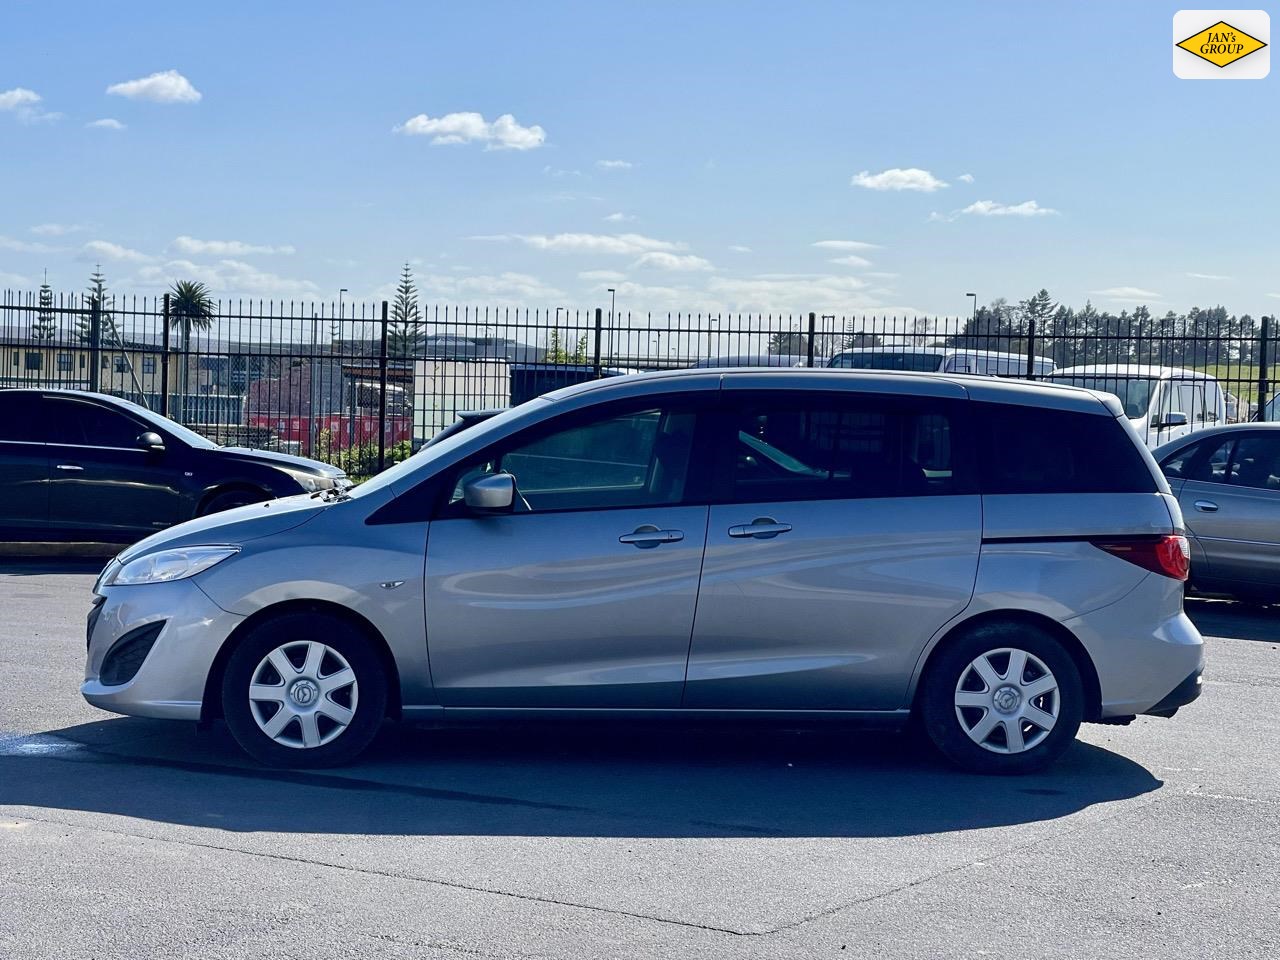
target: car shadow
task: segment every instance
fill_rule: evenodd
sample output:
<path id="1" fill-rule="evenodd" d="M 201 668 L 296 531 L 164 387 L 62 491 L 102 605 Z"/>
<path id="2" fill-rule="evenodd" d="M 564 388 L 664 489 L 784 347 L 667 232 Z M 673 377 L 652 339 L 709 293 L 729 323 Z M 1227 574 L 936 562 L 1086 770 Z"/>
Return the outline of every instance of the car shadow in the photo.
<path id="1" fill-rule="evenodd" d="M 1187 614 L 1204 636 L 1242 639 L 1274 643 L 1280 642 L 1280 606 L 1274 605 L 1266 606 L 1227 600 L 1188 597 L 1184 605 Z"/>
<path id="2" fill-rule="evenodd" d="M 1139 763 L 1078 740 L 1051 770 L 1018 778 L 968 775 L 948 766 L 914 736 L 883 733 L 665 724 L 660 726 L 528 724 L 517 727 L 426 729 L 389 724 L 359 764 L 331 771 L 272 770 L 250 765 L 221 726 L 196 735 L 188 725 L 119 718 L 53 731 L 0 754 L 0 804 L 111 814 L 148 821 L 248 832 L 553 837 L 901 837 L 980 829 L 1061 818 L 1097 804 L 1133 798 L 1163 785 Z"/>

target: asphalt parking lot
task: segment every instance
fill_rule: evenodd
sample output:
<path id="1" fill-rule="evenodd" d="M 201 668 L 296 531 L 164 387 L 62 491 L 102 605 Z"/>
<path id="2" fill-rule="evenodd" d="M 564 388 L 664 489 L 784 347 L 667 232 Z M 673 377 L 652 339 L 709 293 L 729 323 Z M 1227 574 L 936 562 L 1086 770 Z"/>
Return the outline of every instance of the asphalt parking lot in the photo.
<path id="1" fill-rule="evenodd" d="M 1127 728 L 1090 726 L 1053 771 L 1025 778 L 986 778 L 954 772 L 908 737 L 804 731 L 665 728 L 388 729 L 363 763 L 323 774 L 267 771 L 248 765 L 223 730 L 108 716 L 80 700 L 84 616 L 95 564 L 0 564 L 0 958 L 277 957 L 1169 957 L 1274 957 L 1280 954 L 1280 614 L 1206 600 L 1187 603 L 1209 641 L 1206 694 L 1172 721 L 1144 718 Z"/>

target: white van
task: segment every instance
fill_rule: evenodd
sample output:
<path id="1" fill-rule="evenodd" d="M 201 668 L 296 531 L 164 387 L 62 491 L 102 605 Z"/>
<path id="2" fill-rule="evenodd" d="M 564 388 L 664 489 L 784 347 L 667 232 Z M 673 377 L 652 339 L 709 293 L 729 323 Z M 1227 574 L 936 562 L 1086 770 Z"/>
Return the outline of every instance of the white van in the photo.
<path id="1" fill-rule="evenodd" d="M 1223 391 L 1216 378 L 1204 372 L 1184 368 L 1142 364 L 1098 364 L 1077 366 L 1057 370 L 1048 380 L 1114 394 L 1120 399 L 1126 416 L 1150 448 L 1197 430 L 1226 423 L 1226 403 Z"/>
<path id="2" fill-rule="evenodd" d="M 907 347 L 879 346 L 849 349 L 835 355 L 828 363 L 828 367 L 906 371 L 967 373 L 1008 377 L 1025 377 L 1027 373 L 1027 357 L 1023 354 L 973 349 L 960 349 L 948 347 Z M 1035 357 L 1033 361 L 1033 374 L 1038 378 L 1054 372 L 1055 364 L 1051 358 Z"/>

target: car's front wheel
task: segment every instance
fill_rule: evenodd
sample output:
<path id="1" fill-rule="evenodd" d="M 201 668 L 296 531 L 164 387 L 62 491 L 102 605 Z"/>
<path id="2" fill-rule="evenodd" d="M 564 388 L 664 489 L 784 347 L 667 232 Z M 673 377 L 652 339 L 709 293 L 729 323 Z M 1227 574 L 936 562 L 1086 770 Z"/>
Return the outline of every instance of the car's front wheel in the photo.
<path id="1" fill-rule="evenodd" d="M 1057 759 L 1073 740 L 1083 717 L 1083 684 L 1073 658 L 1050 633 L 1028 624 L 994 623 L 978 627 L 944 646 L 928 669 L 921 693 L 921 708 L 926 729 L 932 741 L 947 758 L 963 768 L 986 773 L 1023 773 L 1040 769 Z"/>
<path id="2" fill-rule="evenodd" d="M 379 657 L 364 634 L 342 619 L 296 612 L 257 624 L 236 648 L 227 663 L 222 686 L 223 713 L 234 738 L 248 754 L 267 765 L 287 767 L 319 767 L 346 763 L 363 751 L 375 737 L 386 715 L 387 677 Z"/>

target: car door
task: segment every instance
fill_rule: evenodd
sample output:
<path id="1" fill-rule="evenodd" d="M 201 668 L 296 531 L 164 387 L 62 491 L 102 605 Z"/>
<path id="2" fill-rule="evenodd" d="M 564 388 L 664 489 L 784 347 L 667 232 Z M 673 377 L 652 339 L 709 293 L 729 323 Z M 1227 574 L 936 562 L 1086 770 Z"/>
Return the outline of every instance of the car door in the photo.
<path id="1" fill-rule="evenodd" d="M 963 391 L 948 384 L 932 385 L 941 395 L 915 398 L 851 392 L 737 391 L 726 381 L 721 434 L 721 482 L 712 506 L 684 703 L 691 708 L 834 709 L 891 710 L 905 707 L 908 683 L 922 649 L 938 629 L 967 605 L 974 587 L 981 537 L 981 508 L 968 465 Z"/>
<path id="2" fill-rule="evenodd" d="M 3 489 L 0 493 L 0 528 L 16 539 L 44 539 L 48 524 L 48 487 L 49 463 L 39 412 L 40 394 L 17 391 L 0 391 L 0 474 L 4 479 Z"/>
<path id="3" fill-rule="evenodd" d="M 1215 581 L 1245 584 L 1269 584 L 1280 588 L 1280 436 L 1271 431 L 1237 431 L 1204 443 L 1195 460 L 1189 464 L 1190 475 L 1184 480 L 1178 495 L 1187 525 L 1204 552 L 1210 576 Z"/>
<path id="4" fill-rule="evenodd" d="M 89 398 L 46 396 L 44 402 L 49 431 L 48 453 L 50 460 L 49 510 L 51 526 L 66 534 L 114 542 L 135 540 L 179 521 L 182 496 L 182 473 L 170 451 L 158 452 L 141 449 L 137 437 L 154 428 L 116 409 Z"/>
<path id="5" fill-rule="evenodd" d="M 427 640 L 434 687 L 444 706 L 678 708 L 683 687 L 709 508 L 698 482 L 705 474 L 697 440 L 704 402 L 687 394 L 670 399 L 652 398 L 570 414 L 495 444 L 445 475 L 439 512 L 429 527 L 426 569 Z M 515 476 L 516 508 L 510 513 L 480 516 L 466 508 L 462 487 L 473 478 L 500 472 Z"/>

